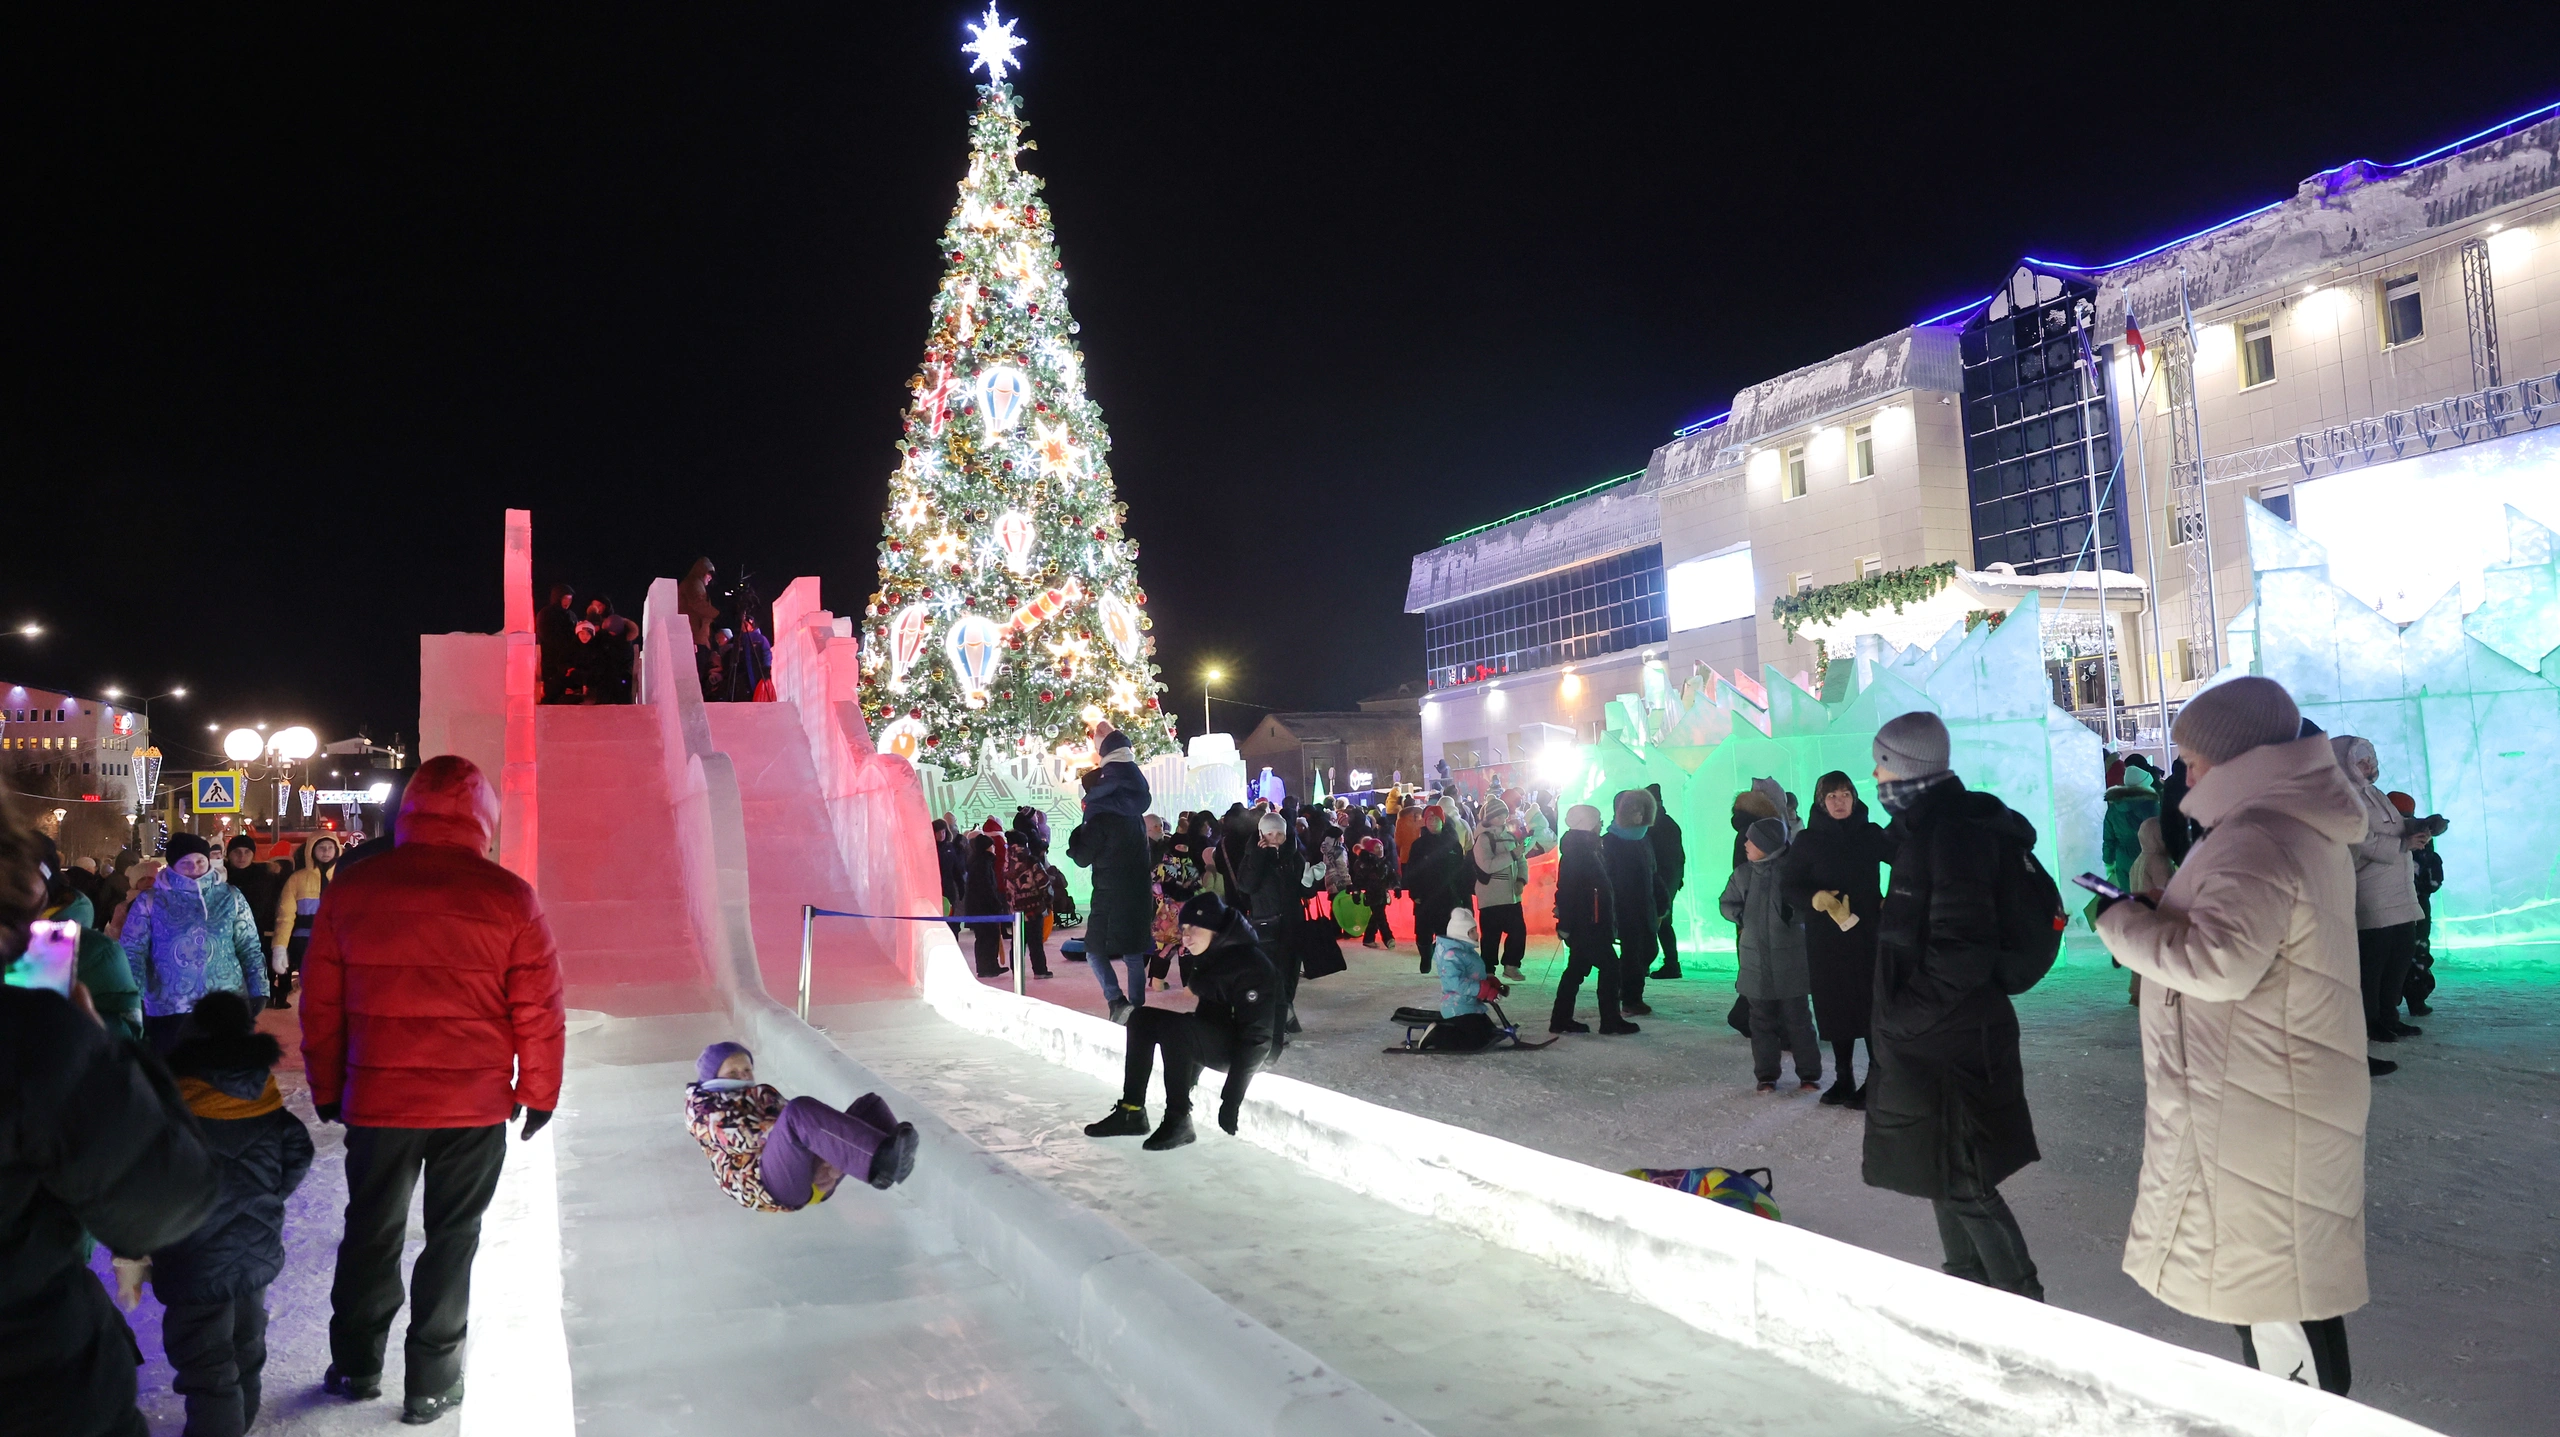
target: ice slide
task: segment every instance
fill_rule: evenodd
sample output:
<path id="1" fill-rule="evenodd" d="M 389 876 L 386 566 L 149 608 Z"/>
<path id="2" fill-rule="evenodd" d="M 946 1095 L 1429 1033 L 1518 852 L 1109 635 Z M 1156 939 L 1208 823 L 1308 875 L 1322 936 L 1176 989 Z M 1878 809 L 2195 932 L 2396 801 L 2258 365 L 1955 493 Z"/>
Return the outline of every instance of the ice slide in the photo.
<path id="1" fill-rule="evenodd" d="M 879 1086 L 929 1133 L 918 1180 L 892 1198 L 748 1224 L 812 1248 L 717 1253 L 694 1238 L 694 1201 L 721 1200 L 653 1096 L 707 1032 L 641 960 L 571 963 L 574 991 L 643 1010 L 579 1035 L 556 1177 L 569 1361 L 578 1412 L 605 1430 L 684 1431 L 735 1398 L 735 1364 L 695 1360 L 693 1302 L 751 1324 L 776 1301 L 813 1304 L 755 1347 L 789 1376 L 776 1410 L 889 1412 L 914 1392 L 919 1423 L 962 1389 L 987 1398 L 983 1412 L 941 1407 L 944 1430 L 1114 1430 L 1237 1431 L 1416 1430 L 1575 1430 L 1593 1391 L 1648 1390 L 1672 1424 L 1731 1406 L 1662 1387 L 1652 1345 L 1677 1339 L 1748 1392 L 1754 1362 L 1815 1405 L 1770 1408 L 1836 1430 L 2408 1433 L 2413 1426 L 2096 1324 L 2044 1311 L 1776 1225 L 1704 1220 L 1697 1202 L 1285 1080 L 1258 1083 L 1244 1144 L 1203 1143 L 1187 1190 L 1166 1168 L 1062 1158 L 1042 1138 L 1088 1104 L 1118 1060 L 1119 1029 L 977 984 L 940 926 L 850 923 L 817 965 L 819 1008 L 837 1043 L 790 1018 L 801 884 L 863 912 L 896 912 L 901 892 L 934 892 L 913 774 L 871 752 L 850 699 L 854 655 L 804 581 L 777 602 L 778 680 L 792 701 L 743 718 L 675 698 L 650 706 L 662 779 L 619 823 L 632 861 L 679 893 L 701 1001 L 786 1087 L 840 1100 Z M 938 1287 L 936 1323 L 979 1322 L 1007 1363 L 978 1373 L 854 1360 L 883 1330 L 860 1272 Z M 1206 1240 L 1227 1184 L 1273 1211 L 1269 1242 L 1240 1256 Z M 1547 1323 L 1520 1334 L 1519 1314 L 1452 1280 L 1442 1310 L 1422 1299 L 1450 1273 L 1499 1272 L 1549 1305 Z M 552 840 L 577 826 L 539 755 L 543 890 L 569 892 Z M 1401 1372 L 1436 1361 L 1440 1393 L 1465 1386 L 1541 1416 L 1521 1428 L 1407 1385 Z M 1395 1243 L 1329 1251 L 1326 1221 L 1292 1231 L 1286 1222 L 1337 1207 L 1349 1230 L 1396 1233 Z M 1337 1270 L 1392 1290 L 1406 1327 L 1326 1287 Z M 664 585 L 652 612 L 652 658 L 685 650 Z M 1514 1342 L 1575 1354 L 1543 1393 Z M 840 1313 L 807 1273 L 845 1273 Z M 903 1236 L 887 1247 L 867 1214 L 897 1213 Z M 1617 1333 L 1585 1353 L 1559 1332 Z M 596 890 L 577 902 L 643 901 Z M 1621 1409 L 1605 1425 L 1653 1425 Z"/>

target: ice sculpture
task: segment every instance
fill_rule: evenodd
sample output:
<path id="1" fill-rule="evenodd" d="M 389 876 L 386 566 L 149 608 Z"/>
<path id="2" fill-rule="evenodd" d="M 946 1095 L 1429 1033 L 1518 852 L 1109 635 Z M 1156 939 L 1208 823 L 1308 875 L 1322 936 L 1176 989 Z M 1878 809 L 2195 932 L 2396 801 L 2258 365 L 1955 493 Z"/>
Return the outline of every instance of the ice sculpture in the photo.
<path id="1" fill-rule="evenodd" d="M 1623 694 L 1608 708 L 1610 732 L 1586 750 L 1583 776 L 1560 795 L 1564 803 L 1592 802 L 1605 809 L 1616 791 L 1656 782 L 1687 840 L 1688 876 L 1675 916 L 1683 948 L 1731 950 L 1731 931 L 1715 905 L 1731 865 L 1731 802 L 1758 777 L 1774 777 L 1809 810 L 1815 780 L 1832 768 L 1849 772 L 1873 808 L 1870 747 L 1875 730 L 1892 718 L 1918 709 L 1938 712 L 1952 730 L 1954 767 L 1970 786 L 1994 792 L 2036 824 L 2042 861 L 2060 875 L 2100 868 L 2104 765 L 2100 737 L 2052 705 L 2039 640 L 2039 601 L 2031 593 L 2000 627 L 1955 625 L 1934 645 L 1903 650 L 1872 636 L 1860 640 L 1855 654 L 1831 660 L 1818 693 L 1770 666 L 1759 681 L 1707 672 L 1651 703 L 1645 695 Z"/>
<path id="2" fill-rule="evenodd" d="M 2504 509 L 2508 559 L 2482 571 L 2479 606 L 2465 615 L 2456 585 L 2404 629 L 2332 582 L 2324 548 L 2252 500 L 2245 505 L 2256 600 L 2232 626 L 2234 665 L 2222 675 L 2256 672 L 2286 684 L 2306 714 L 2332 734 L 2362 734 L 2377 747 L 2383 788 L 2411 794 L 2422 812 L 2443 812 L 2453 824 L 2440 841 L 2447 881 L 2433 901 L 2437 940 L 2470 943 L 2560 930 L 2560 810 L 2547 795 L 2548 762 L 2560 749 L 2560 569 L 2552 531 L 2511 506 Z"/>

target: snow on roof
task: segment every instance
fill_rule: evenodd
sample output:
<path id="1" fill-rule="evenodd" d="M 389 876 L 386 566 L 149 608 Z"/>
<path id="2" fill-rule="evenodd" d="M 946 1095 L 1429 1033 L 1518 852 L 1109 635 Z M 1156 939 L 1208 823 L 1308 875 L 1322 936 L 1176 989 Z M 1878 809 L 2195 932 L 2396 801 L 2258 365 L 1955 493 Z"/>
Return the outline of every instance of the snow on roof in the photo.
<path id="1" fill-rule="evenodd" d="M 1660 541 L 1659 479 L 1650 470 L 1642 478 L 1451 541 L 1413 558 L 1405 612 L 1418 613 L 1561 569 Z"/>
<path id="2" fill-rule="evenodd" d="M 1962 388 L 1957 329 L 1953 326 L 1911 326 L 1835 356 L 1748 387 L 1734 397 L 1730 418 L 1722 425 L 1674 439 L 1656 451 L 1649 475 L 1666 485 L 1683 483 L 1739 461 L 1741 452 L 1753 442 L 1913 388 L 1956 394 Z"/>
<path id="3" fill-rule="evenodd" d="M 2560 189 L 2560 114 L 2543 121 L 2423 163 L 2397 169 L 2358 160 L 2304 179 L 2293 197 L 2223 226 L 2110 269 L 2083 271 L 2104 280 L 2106 323 L 2120 325 L 2125 292 L 2133 294 L 2138 322 L 2147 328 L 2165 324 L 2178 314 L 2178 271 L 2186 271 L 2189 304 L 2198 310 L 2319 280 L 2333 270 L 2393 250 L 2496 209 Z"/>

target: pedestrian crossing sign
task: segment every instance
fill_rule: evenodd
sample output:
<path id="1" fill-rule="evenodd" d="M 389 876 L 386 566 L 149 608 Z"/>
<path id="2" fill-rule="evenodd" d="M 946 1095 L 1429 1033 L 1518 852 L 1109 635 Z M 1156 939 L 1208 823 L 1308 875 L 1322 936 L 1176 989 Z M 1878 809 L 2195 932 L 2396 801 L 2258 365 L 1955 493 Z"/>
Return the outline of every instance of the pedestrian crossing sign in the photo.
<path id="1" fill-rule="evenodd" d="M 235 813 L 240 812 L 243 774 L 236 771 L 201 772 L 194 775 L 193 810 L 199 813 Z"/>

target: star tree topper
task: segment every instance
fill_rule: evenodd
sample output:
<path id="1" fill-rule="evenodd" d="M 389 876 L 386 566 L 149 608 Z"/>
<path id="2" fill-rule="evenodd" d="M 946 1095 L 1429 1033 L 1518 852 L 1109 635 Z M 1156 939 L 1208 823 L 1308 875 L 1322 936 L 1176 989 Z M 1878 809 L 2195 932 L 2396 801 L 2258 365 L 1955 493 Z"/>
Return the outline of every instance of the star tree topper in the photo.
<path id="1" fill-rule="evenodd" d="M 975 57 L 970 69 L 984 68 L 990 73 L 990 83 L 1001 84 L 1007 69 L 1020 67 L 1013 53 L 1025 43 L 1012 33 L 1016 22 L 999 19 L 994 3 L 990 0 L 982 25 L 967 25 L 973 39 L 963 50 Z"/>

